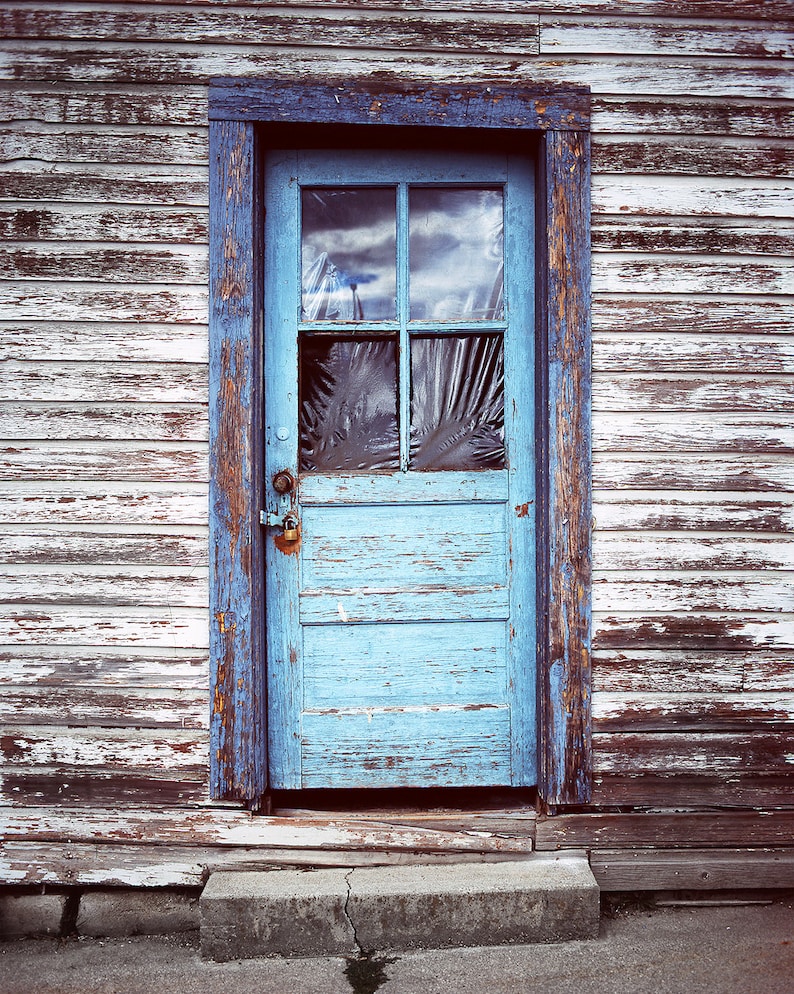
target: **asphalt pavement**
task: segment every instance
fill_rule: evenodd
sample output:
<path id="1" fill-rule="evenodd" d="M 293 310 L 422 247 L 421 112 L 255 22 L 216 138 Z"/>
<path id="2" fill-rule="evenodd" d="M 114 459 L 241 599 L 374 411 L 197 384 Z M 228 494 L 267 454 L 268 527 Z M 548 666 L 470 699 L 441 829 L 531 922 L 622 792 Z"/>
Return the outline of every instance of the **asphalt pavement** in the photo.
<path id="1" fill-rule="evenodd" d="M 214 963 L 201 960 L 197 934 L 119 939 L 29 939 L 0 943 L 0 993 L 8 994 L 252 994 L 472 994 L 716 994 L 794 994 L 794 901 L 790 895 L 761 904 L 646 906 L 638 902 L 606 910 L 598 939 L 544 945 L 524 945 L 424 951 L 370 957 L 359 961 L 335 957 L 296 959 L 263 959 Z"/>

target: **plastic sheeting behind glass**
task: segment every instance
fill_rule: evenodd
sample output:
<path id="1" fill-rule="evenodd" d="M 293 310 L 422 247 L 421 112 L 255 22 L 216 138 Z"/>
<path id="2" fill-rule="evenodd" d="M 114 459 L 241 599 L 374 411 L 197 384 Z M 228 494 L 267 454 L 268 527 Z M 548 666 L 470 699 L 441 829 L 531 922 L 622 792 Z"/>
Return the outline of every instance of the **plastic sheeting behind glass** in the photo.
<path id="1" fill-rule="evenodd" d="M 394 188 L 363 188 L 303 188 L 302 193 L 301 261 L 302 275 L 302 321 L 328 320 L 351 321 L 396 319 L 396 192 Z"/>
<path id="2" fill-rule="evenodd" d="M 409 191 L 410 316 L 412 320 L 501 320 L 503 315 L 503 191 L 499 188 L 418 188 Z"/>
<path id="3" fill-rule="evenodd" d="M 399 469 L 399 445 L 397 411 L 397 339 L 344 339 L 304 335 L 301 339 L 300 360 L 300 470 L 317 472 L 384 470 Z"/>
<path id="4" fill-rule="evenodd" d="M 410 466 L 418 470 L 460 470 L 499 469 L 505 466 L 504 428 L 504 373 L 502 335 L 472 335 L 466 336 L 414 337 L 411 341 L 411 411 Z"/>

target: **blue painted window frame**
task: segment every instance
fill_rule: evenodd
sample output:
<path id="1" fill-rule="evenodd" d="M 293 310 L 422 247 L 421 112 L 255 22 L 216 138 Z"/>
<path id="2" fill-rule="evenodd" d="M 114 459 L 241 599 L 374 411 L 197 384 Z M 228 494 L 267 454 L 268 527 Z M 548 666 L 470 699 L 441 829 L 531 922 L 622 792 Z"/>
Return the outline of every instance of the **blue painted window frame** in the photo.
<path id="1" fill-rule="evenodd" d="M 417 128 L 437 139 L 446 129 L 487 131 L 519 152 L 535 156 L 538 176 L 536 382 L 538 413 L 538 607 L 539 795 L 547 809 L 590 799 L 592 779 L 590 692 L 591 595 L 590 97 L 588 88 L 482 84 L 429 87 L 364 79 L 335 84 L 281 80 L 220 79 L 210 83 L 210 205 L 210 560 L 211 796 L 257 806 L 267 791 L 265 707 L 264 556 L 259 514 L 263 506 L 263 365 L 267 344 L 263 339 L 262 165 L 265 148 L 284 144 L 287 128 L 291 147 L 307 146 L 327 126 L 354 128 L 363 147 L 387 134 L 416 140 Z"/>

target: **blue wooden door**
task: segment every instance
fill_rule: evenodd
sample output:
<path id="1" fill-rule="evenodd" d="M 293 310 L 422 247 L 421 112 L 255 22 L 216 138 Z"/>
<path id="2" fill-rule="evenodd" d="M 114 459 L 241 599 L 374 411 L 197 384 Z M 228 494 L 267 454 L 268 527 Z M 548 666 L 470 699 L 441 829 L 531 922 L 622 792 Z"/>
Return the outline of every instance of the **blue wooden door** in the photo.
<path id="1" fill-rule="evenodd" d="M 266 579 L 269 774 L 272 788 L 528 785 L 536 781 L 535 743 L 534 264 L 533 176 L 530 162 L 518 156 L 340 152 L 271 152 L 265 177 L 265 367 L 268 524 Z"/>

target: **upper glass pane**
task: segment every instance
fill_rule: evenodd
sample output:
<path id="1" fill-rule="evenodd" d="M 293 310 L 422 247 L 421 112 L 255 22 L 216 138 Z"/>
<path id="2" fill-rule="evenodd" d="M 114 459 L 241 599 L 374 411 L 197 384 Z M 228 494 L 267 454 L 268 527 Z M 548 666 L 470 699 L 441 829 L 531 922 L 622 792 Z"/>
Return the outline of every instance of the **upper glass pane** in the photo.
<path id="1" fill-rule="evenodd" d="M 500 320 L 503 316 L 503 192 L 501 188 L 411 187 L 409 196 L 410 318 L 414 320 L 450 321 L 459 320 Z"/>
<path id="2" fill-rule="evenodd" d="M 302 321 L 365 321 L 392 320 L 396 318 L 396 188 L 315 188 L 302 189 L 301 265 L 302 271 Z"/>

